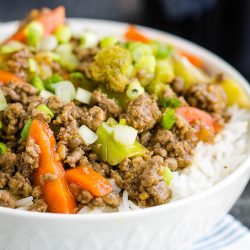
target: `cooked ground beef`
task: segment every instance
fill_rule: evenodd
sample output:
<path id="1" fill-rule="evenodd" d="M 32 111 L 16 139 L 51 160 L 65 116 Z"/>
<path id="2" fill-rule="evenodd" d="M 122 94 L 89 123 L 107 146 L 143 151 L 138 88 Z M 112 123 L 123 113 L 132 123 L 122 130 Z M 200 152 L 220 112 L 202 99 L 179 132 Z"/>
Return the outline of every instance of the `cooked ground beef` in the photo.
<path id="1" fill-rule="evenodd" d="M 9 175 L 1 171 L 0 172 L 0 189 L 4 189 L 7 184 L 9 179 Z"/>
<path id="2" fill-rule="evenodd" d="M 207 111 L 221 114 L 225 111 L 227 98 L 225 93 L 223 89 L 220 85 L 212 83 L 206 84 L 202 83 L 192 85 L 185 93 L 186 98 L 188 102 L 191 106 L 194 106 Z"/>
<path id="3" fill-rule="evenodd" d="M 30 196 L 30 195 L 32 191 L 32 187 L 30 182 L 28 178 L 24 177 L 20 172 L 16 172 L 16 174 L 12 177 L 10 178 L 9 183 L 8 182 L 9 188 L 11 193 L 17 196 L 26 197 Z"/>
<path id="4" fill-rule="evenodd" d="M 154 100 L 147 95 L 145 94 L 141 95 L 137 98 L 136 99 L 129 102 L 126 108 L 125 115 L 126 120 L 128 124 L 132 126 L 136 129 L 141 133 L 149 130 L 153 128 L 159 120 L 161 116 L 161 112 L 155 100 Z"/>
<path id="5" fill-rule="evenodd" d="M 15 168 L 16 162 L 17 159 L 16 154 L 9 152 L 4 153 L 6 154 L 0 154 L 0 171 L 6 174 L 11 175 L 15 172 Z"/>
<path id="6" fill-rule="evenodd" d="M 118 170 L 111 172 L 116 181 L 119 187 L 128 191 L 129 198 L 134 201 L 138 204 L 142 206 L 150 206 L 163 204 L 167 202 L 171 197 L 171 191 L 166 184 L 163 179 L 163 167 L 164 161 L 162 157 L 158 156 L 154 156 L 151 158 L 148 154 L 143 157 L 136 157 L 133 159 L 128 159 L 121 163 Z"/>
<path id="7" fill-rule="evenodd" d="M 7 70 L 14 73 L 20 77 L 25 80 L 27 80 L 27 73 L 29 65 L 28 62 L 28 58 L 32 57 L 31 56 L 31 54 L 27 48 L 22 49 L 22 50 L 12 53 L 8 59 L 7 66 Z"/>
<path id="8" fill-rule="evenodd" d="M 184 81 L 181 77 L 175 77 L 171 83 L 170 84 L 170 85 L 174 92 L 178 95 L 182 95 L 183 92 L 185 88 Z"/>
<path id="9" fill-rule="evenodd" d="M 5 207 L 11 208 L 15 208 L 15 200 L 11 194 L 9 193 L 11 192 L 5 191 L 0 190 L 0 206 Z"/>
<path id="10" fill-rule="evenodd" d="M 84 112 L 82 116 L 81 117 L 80 123 L 84 125 L 85 125 L 91 129 L 91 130 L 96 131 L 97 129 L 101 124 L 103 122 L 106 120 L 106 112 L 99 107 L 97 106 L 93 106 L 93 107 L 88 110 L 89 111 Z"/>
<path id="11" fill-rule="evenodd" d="M 37 199 L 32 206 L 31 205 L 30 211 L 41 212 L 46 212 L 48 207 L 46 203 L 45 203 L 43 199 Z"/>
<path id="12" fill-rule="evenodd" d="M 106 111 L 109 115 L 109 116 L 116 117 L 121 113 L 121 109 L 119 105 L 116 103 L 115 99 L 112 99 L 107 96 L 108 95 L 99 90 L 95 90 L 92 94 L 92 102 L 95 106 L 97 104 L 99 107 Z"/>

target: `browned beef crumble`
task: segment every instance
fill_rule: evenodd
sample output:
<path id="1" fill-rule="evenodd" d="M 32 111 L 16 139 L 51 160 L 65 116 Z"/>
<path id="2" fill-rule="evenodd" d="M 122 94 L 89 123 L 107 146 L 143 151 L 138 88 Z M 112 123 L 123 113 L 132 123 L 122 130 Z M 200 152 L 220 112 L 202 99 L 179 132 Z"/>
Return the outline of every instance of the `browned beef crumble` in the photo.
<path id="1" fill-rule="evenodd" d="M 186 98 L 188 102 L 191 106 L 194 106 L 212 113 L 216 113 L 221 114 L 225 111 L 227 98 L 225 93 L 223 89 L 219 84 L 210 83 L 208 84 L 200 83 L 198 84 L 192 85 L 185 93 Z"/>
<path id="2" fill-rule="evenodd" d="M 109 116 L 113 117 L 117 117 L 121 112 L 121 110 L 120 106 L 116 103 L 115 99 L 112 99 L 107 96 L 108 95 L 104 93 L 100 90 L 95 90 L 92 94 L 92 103 L 97 105 L 109 114 Z"/>
<path id="3" fill-rule="evenodd" d="M 151 157 L 149 155 L 145 155 L 142 157 L 136 157 L 132 159 L 127 159 L 119 164 L 119 170 L 112 171 L 112 175 L 115 179 L 119 187 L 128 191 L 129 198 L 137 203 L 142 206 L 150 206 L 163 204 L 167 202 L 171 197 L 171 191 L 163 179 L 163 166 L 164 162 L 163 158 L 159 156 L 155 156 Z"/>
<path id="4" fill-rule="evenodd" d="M 124 115 L 128 124 L 129 125 L 134 127 L 140 133 L 147 131 L 153 128 L 160 119 L 161 117 L 161 112 L 155 100 L 154 100 L 147 95 L 145 94 L 140 96 L 134 100 L 130 101 L 127 105 Z"/>
<path id="5" fill-rule="evenodd" d="M 15 200 L 11 194 L 9 193 L 11 192 L 5 191 L 0 190 L 0 206 L 4 207 L 15 208 Z"/>

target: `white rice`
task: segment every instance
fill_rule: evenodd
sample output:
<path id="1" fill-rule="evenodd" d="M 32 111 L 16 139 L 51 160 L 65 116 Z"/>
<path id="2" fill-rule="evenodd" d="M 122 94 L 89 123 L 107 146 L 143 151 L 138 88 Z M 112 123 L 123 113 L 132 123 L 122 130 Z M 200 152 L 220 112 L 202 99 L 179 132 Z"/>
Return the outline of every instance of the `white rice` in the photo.
<path id="1" fill-rule="evenodd" d="M 248 156 L 249 123 L 250 119 L 250 112 L 236 107 L 236 106 L 229 108 L 229 111 L 231 118 L 224 128 L 217 136 L 214 144 L 207 144 L 199 142 L 195 150 L 193 163 L 190 167 L 178 172 L 173 172 L 173 178 L 170 186 L 173 192 L 172 202 L 201 192 L 211 187 L 225 178 L 237 168 Z M 108 207 L 104 207 L 92 209 L 84 207 L 78 212 L 79 214 L 92 213 L 103 213 L 131 211 L 141 209 L 141 208 L 128 199 L 128 193 L 125 189 L 122 194 L 122 201 L 118 209 L 113 209 Z M 33 204 L 33 198 L 30 197 L 17 201 L 17 205 L 18 209 L 28 210 L 29 206 Z M 109 179 L 114 191 L 119 192 L 122 190 L 116 185 L 114 180 Z"/>

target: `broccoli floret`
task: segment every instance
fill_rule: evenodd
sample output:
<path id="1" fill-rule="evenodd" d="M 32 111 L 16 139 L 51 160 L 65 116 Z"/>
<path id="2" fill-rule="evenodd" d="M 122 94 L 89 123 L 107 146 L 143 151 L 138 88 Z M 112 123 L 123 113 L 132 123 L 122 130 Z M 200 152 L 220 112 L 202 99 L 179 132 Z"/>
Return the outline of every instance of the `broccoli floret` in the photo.
<path id="1" fill-rule="evenodd" d="M 96 54 L 94 62 L 90 66 L 89 71 L 91 79 L 99 83 L 105 84 L 107 88 L 116 92 L 123 92 L 128 82 L 128 78 L 127 76 L 132 63 L 131 55 L 129 51 L 121 47 L 117 46 L 114 46 L 102 49 Z"/>

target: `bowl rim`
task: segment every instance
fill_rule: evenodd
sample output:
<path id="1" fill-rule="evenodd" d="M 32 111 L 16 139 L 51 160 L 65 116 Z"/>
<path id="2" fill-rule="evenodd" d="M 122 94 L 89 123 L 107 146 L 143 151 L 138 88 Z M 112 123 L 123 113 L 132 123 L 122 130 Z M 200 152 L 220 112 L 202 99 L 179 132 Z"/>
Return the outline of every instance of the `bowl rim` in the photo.
<path id="1" fill-rule="evenodd" d="M 237 179 L 245 172 L 250 171 L 250 153 L 244 162 L 227 177 L 206 190 L 188 197 L 175 201 L 166 204 L 139 210 L 109 213 L 83 214 L 65 214 L 43 213 L 0 207 L 0 215 L 10 215 L 15 217 L 30 218 L 40 220 L 47 219 L 51 220 L 70 221 L 74 220 L 83 221 L 98 221 L 132 219 L 152 215 L 164 211 L 164 213 L 172 209 L 183 206 L 189 203 L 195 202 L 207 196 L 214 194 L 228 186 Z M 139 25 L 137 25 L 142 31 L 149 35 L 158 39 L 170 41 L 178 48 L 187 49 L 191 53 L 198 56 L 208 62 L 217 66 L 229 75 L 231 75 L 243 88 L 250 97 L 250 86 L 247 80 L 234 68 L 228 63 L 218 56 L 203 47 L 181 37 L 159 30 Z M 128 24 L 129 23 L 100 19 L 78 18 L 68 18 L 70 25 L 81 24 L 87 23 L 91 25 L 95 24 L 102 26 L 111 26 L 114 28 L 124 31 Z M 6 29 L 12 28 L 17 25 L 17 21 L 6 22 L 0 23 L 0 27 L 4 27 Z"/>

